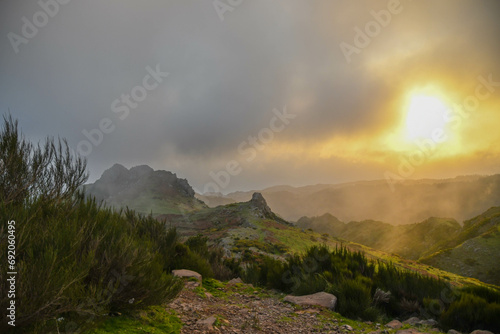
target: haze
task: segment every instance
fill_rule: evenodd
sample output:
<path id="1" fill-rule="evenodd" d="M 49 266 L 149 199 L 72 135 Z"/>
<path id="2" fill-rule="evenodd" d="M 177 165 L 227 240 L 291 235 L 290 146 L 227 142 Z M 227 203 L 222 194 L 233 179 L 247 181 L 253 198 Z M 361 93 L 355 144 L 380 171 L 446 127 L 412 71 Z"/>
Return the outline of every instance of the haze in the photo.
<path id="1" fill-rule="evenodd" d="M 30 38 L 23 37 L 23 17 L 33 23 L 33 15 L 42 10 L 36 1 L 3 0 L 0 7 L 0 112 L 18 118 L 25 134 L 36 142 L 47 135 L 66 137 L 75 151 L 86 149 L 91 182 L 116 162 L 129 167 L 146 164 L 156 169 L 169 170 L 188 180 L 196 190 L 226 192 L 262 188 L 279 184 L 300 185 L 374 179 L 445 178 L 468 174 L 493 174 L 499 172 L 500 154 L 500 62 L 499 24 L 500 4 L 494 0 L 399 1 L 312 1 L 286 0 L 276 1 L 246 0 L 235 6 L 215 7 L 213 1 L 75 1 L 60 5 L 56 13 Z M 148 95 L 134 106 L 122 101 L 122 96 L 133 93 L 145 91 Z M 106 131 L 89 146 L 81 144 L 99 126 Z M 221 171 L 230 171 L 230 179 L 214 181 Z M 26 39 L 23 43 L 12 43 L 13 33 Z M 211 182 L 218 187 L 206 187 Z"/>

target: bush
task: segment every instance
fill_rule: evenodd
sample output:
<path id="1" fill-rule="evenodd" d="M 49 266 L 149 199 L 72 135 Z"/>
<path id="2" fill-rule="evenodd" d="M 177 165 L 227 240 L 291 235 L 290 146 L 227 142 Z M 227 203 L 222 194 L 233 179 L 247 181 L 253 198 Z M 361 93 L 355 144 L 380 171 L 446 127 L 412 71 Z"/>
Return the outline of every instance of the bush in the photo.
<path id="1" fill-rule="evenodd" d="M 207 260 L 197 253 L 190 250 L 188 246 L 184 244 L 179 244 L 175 246 L 174 257 L 174 261 L 171 269 L 186 269 L 195 271 L 202 275 L 202 277 L 211 278 L 213 277 L 213 272 L 210 264 Z"/>
<path id="2" fill-rule="evenodd" d="M 500 305 L 496 303 L 488 304 L 486 300 L 480 297 L 467 293 L 463 293 L 458 301 L 453 302 L 448 309 L 441 316 L 441 321 L 444 326 L 451 328 L 469 332 L 476 329 L 483 329 L 497 332 L 500 330 L 500 326 L 498 322 L 500 315 Z"/>
<path id="3" fill-rule="evenodd" d="M 36 146 L 26 141 L 18 131 L 17 123 L 10 118 L 4 118 L 4 123 L 0 136 L 0 249 L 7 249 L 7 222 L 15 220 L 17 282 L 16 289 L 16 328 L 24 332 L 48 332 L 44 324 L 63 315 L 67 318 L 74 318 L 76 322 L 88 321 L 109 311 L 124 311 L 165 302 L 173 298 L 181 288 L 181 283 L 165 271 L 165 263 L 171 261 L 173 254 L 169 251 L 174 248 L 177 240 L 175 231 L 168 231 L 165 225 L 149 217 L 140 217 L 129 211 L 122 213 L 101 206 L 91 199 L 86 199 L 78 190 L 86 179 L 84 159 L 73 157 L 64 141 L 55 142 L 49 138 L 43 146 Z M 2 269 L 0 273 L 0 291 L 8 291 L 5 273 Z M 0 296 L 0 308 L 6 310 L 9 300 L 3 292 Z M 7 252 L 0 252 L 0 263 L 7 263 Z M 0 333 L 9 328 L 3 321 L 0 325 Z"/>
<path id="4" fill-rule="evenodd" d="M 359 317 L 364 320 L 376 320 L 378 313 L 373 311 L 371 308 L 372 301 L 370 287 L 367 286 L 359 280 L 345 280 L 339 284 L 337 288 L 330 288 L 330 291 L 337 295 L 338 301 L 338 312 L 347 317 L 355 318 Z"/>

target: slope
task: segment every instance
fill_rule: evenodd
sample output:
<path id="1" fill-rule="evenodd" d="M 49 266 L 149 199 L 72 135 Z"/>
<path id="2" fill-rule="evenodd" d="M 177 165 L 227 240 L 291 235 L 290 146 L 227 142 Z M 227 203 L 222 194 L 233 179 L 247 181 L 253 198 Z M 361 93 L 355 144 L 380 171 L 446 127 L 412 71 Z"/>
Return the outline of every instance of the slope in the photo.
<path id="1" fill-rule="evenodd" d="M 482 214 L 465 222 L 461 233 L 457 236 L 435 247 L 429 251 L 430 255 L 421 259 L 420 262 L 434 266 L 453 273 L 468 277 L 474 277 L 491 284 L 500 285 L 500 269 L 498 265 L 500 262 L 500 207 L 493 207 Z"/>
<path id="2" fill-rule="evenodd" d="M 446 219 L 433 217 L 419 223 L 413 224 L 395 226 L 390 224 L 378 221 L 368 220 L 357 222 L 344 223 L 332 215 L 326 214 L 319 217 L 303 217 L 297 221 L 297 226 L 304 228 L 310 228 L 321 233 L 328 233 L 334 236 L 387 252 L 396 254 L 406 258 L 416 260 L 430 248 L 444 240 L 457 235 L 461 228 L 459 224 L 453 219 Z"/>

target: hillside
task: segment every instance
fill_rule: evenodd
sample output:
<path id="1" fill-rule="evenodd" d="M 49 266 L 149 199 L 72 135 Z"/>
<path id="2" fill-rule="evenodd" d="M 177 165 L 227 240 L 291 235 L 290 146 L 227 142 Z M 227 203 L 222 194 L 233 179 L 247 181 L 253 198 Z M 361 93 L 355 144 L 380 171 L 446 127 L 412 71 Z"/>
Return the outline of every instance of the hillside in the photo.
<path id="1" fill-rule="evenodd" d="M 329 214 L 318 217 L 303 217 L 297 221 L 297 226 L 303 228 L 310 228 L 320 233 L 328 233 L 333 236 L 361 244 L 390 253 L 394 253 L 406 258 L 416 260 L 424 253 L 434 246 L 447 239 L 457 235 L 461 231 L 461 226 L 453 219 L 446 219 L 433 217 L 419 223 L 413 224 L 395 226 L 387 223 L 370 220 L 366 220 L 359 222 L 354 222 L 344 223 L 335 217 Z"/>
<path id="2" fill-rule="evenodd" d="M 448 179 L 441 179 L 405 180 L 395 184 L 393 191 L 385 180 L 356 182 L 333 185 L 320 185 L 301 187 L 296 188 L 288 186 L 271 187 L 260 191 L 268 202 L 272 210 L 287 220 L 295 221 L 304 216 L 320 216 L 328 212 L 342 221 L 357 221 L 370 220 L 381 221 L 397 225 L 420 222 L 430 217 L 454 217 L 458 222 L 480 214 L 489 208 L 496 205 L 500 202 L 500 174 L 490 176 L 465 176 Z M 225 204 L 229 201 L 238 202 L 249 200 L 253 192 L 235 192 L 223 196 L 219 194 L 195 195 L 208 205 L 213 206 Z"/>
<path id="3" fill-rule="evenodd" d="M 361 251 L 370 259 L 394 263 L 397 267 L 410 270 L 428 276 L 445 278 L 458 285 L 467 284 L 483 284 L 472 278 L 466 278 L 393 254 L 328 234 L 298 227 L 282 219 L 271 210 L 263 196 L 259 193 L 254 193 L 250 201 L 219 206 L 214 208 L 207 208 L 182 214 L 172 214 L 158 215 L 157 219 L 165 221 L 168 226 L 176 227 L 179 234 L 185 237 L 195 236 L 201 234 L 213 243 L 221 245 L 227 257 L 238 259 L 250 259 L 255 256 L 266 255 L 283 259 L 293 254 L 301 254 L 312 246 L 323 244 L 332 249 L 344 246 L 349 250 L 354 252 Z"/>
<path id="4" fill-rule="evenodd" d="M 123 208 L 128 207 L 140 213 L 157 215 L 160 214 L 181 214 L 188 211 L 204 208 L 206 205 L 194 197 L 194 191 L 186 180 L 178 178 L 175 174 L 167 171 L 155 171 L 150 167 L 145 165 L 134 167 L 129 170 L 120 164 L 116 164 L 104 172 L 101 177 L 94 183 L 83 186 L 87 194 L 97 197 L 96 199 L 116 208 Z"/>
<path id="5" fill-rule="evenodd" d="M 436 246 L 428 252 L 432 254 L 420 260 L 421 262 L 427 264 L 464 276 L 477 278 L 484 282 L 493 284 L 500 285 L 500 270 L 498 266 L 500 262 L 500 207 L 494 207 L 482 214 L 465 222 L 462 231 L 455 237 Z"/>

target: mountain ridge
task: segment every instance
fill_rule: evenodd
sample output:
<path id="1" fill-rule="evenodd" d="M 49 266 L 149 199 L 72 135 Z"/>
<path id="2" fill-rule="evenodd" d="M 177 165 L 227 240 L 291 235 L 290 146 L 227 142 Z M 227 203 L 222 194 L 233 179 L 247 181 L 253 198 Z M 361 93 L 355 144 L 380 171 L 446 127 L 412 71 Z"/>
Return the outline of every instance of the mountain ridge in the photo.
<path id="1" fill-rule="evenodd" d="M 256 190 L 263 194 L 273 211 L 289 221 L 296 221 L 304 216 L 313 217 L 329 213 L 344 221 L 360 221 L 369 219 L 386 222 L 396 225 L 402 225 L 420 222 L 430 217 L 451 217 L 460 222 L 480 214 L 489 208 L 500 203 L 500 174 L 486 176 L 480 175 L 468 175 L 445 179 L 404 180 L 394 186 L 394 191 L 388 186 L 385 180 L 361 181 L 329 185 L 320 184 L 301 187 L 281 186 L 275 186 L 261 190 Z M 252 192 L 236 192 L 225 195 L 208 194 L 206 195 L 196 194 L 196 197 L 202 200 L 211 207 L 223 204 L 246 201 L 251 197 Z"/>

